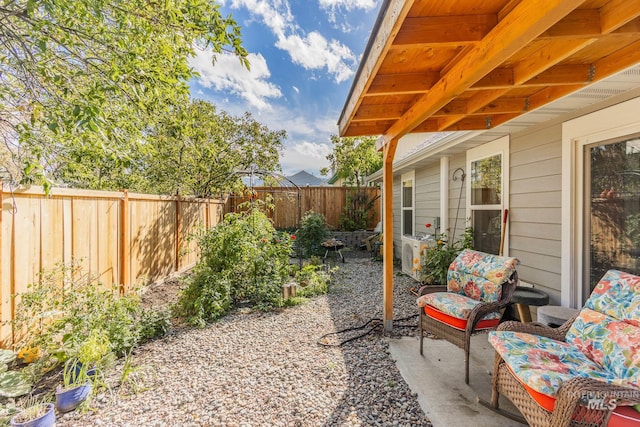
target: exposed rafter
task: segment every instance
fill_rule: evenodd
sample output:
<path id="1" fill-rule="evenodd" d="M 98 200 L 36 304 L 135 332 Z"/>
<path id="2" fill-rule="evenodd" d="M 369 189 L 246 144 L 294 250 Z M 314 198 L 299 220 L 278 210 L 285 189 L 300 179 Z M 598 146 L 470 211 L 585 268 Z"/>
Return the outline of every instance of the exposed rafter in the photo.
<path id="1" fill-rule="evenodd" d="M 340 134 L 346 136 L 383 134 L 385 142 L 410 132 L 484 129 L 532 110 L 640 62 L 640 0 L 549 0 L 542 2 L 535 0 L 493 0 L 486 2 L 459 0 L 453 5 L 434 0 L 390 1 L 387 14 L 374 35 L 371 52 L 362 60 L 364 65 L 358 76 L 339 122 Z"/>

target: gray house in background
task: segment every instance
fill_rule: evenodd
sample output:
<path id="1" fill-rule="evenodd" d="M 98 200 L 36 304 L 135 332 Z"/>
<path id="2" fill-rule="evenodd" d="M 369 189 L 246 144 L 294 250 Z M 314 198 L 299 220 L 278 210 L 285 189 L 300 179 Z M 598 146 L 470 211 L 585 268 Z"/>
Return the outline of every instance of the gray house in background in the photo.
<path id="1" fill-rule="evenodd" d="M 393 258 L 414 259 L 420 243 L 413 236 L 445 232 L 454 240 L 468 224 L 474 228 L 474 244 L 477 249 L 497 254 L 504 230 L 504 254 L 520 258 L 519 277 L 550 294 L 552 303 L 580 308 L 597 280 L 611 267 L 636 274 L 640 273 L 640 2 L 633 0 L 586 2 L 575 0 L 494 0 L 486 2 L 444 2 L 436 0 L 384 0 L 338 123 L 341 137 L 379 135 L 378 147 L 384 154 L 383 170 L 369 178 L 383 182 L 384 274 L 384 326 L 391 330 L 393 307 Z"/>

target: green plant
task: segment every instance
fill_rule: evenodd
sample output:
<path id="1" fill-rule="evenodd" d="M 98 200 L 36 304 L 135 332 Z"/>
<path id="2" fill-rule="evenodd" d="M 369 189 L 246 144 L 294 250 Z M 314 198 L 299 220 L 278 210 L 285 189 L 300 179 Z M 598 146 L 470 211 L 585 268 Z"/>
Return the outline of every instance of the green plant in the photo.
<path id="1" fill-rule="evenodd" d="M 366 229 L 370 219 L 374 212 L 372 209 L 377 198 L 368 199 L 368 192 L 357 189 L 346 193 L 346 201 L 343 212 L 340 214 L 339 223 L 340 229 L 344 231 L 353 231 Z"/>
<path id="2" fill-rule="evenodd" d="M 304 215 L 300 223 L 300 226 L 296 234 L 298 243 L 301 247 L 305 257 L 320 255 L 324 252 L 320 244 L 328 237 L 328 227 L 324 215 L 311 211 L 307 211 Z"/>
<path id="3" fill-rule="evenodd" d="M 192 274 L 185 280 L 186 284 L 175 307 L 176 314 L 185 317 L 190 324 L 201 326 L 224 315 L 233 305 L 241 302 L 250 304 L 259 309 L 268 309 L 282 306 L 282 287 L 290 272 L 289 259 L 291 248 L 291 242 L 297 237 L 284 232 L 277 232 L 269 219 L 257 204 L 245 212 L 226 214 L 222 223 L 216 227 L 201 234 L 198 240 L 201 257 Z"/>
<path id="4" fill-rule="evenodd" d="M 82 348 L 87 343 L 96 344 L 96 340 L 109 343 L 109 353 L 122 355 L 145 340 L 142 327 L 143 310 L 138 293 L 134 291 L 121 295 L 119 287 L 102 285 L 93 277 L 83 272 L 77 264 L 66 265 L 60 264 L 51 270 L 42 272 L 39 281 L 30 285 L 26 293 L 21 294 L 12 326 L 19 337 L 15 344 L 17 348 L 28 348 L 41 354 L 41 360 L 28 366 L 32 379 L 37 382 L 38 375 L 71 358 L 78 358 Z M 100 344 L 101 352 L 104 346 Z"/>
<path id="5" fill-rule="evenodd" d="M 21 371 L 9 370 L 9 364 L 13 362 L 16 359 L 16 355 L 13 351 L 1 349 L 0 352 L 0 396 L 12 398 L 27 394 L 31 390 L 31 386 Z"/>
<path id="6" fill-rule="evenodd" d="M 310 297 L 325 294 L 328 292 L 328 287 L 331 280 L 331 274 L 336 268 L 328 271 L 324 271 L 323 266 L 315 264 L 307 263 L 301 270 L 296 273 L 296 280 L 299 286 L 297 293 L 299 297 Z"/>
<path id="7" fill-rule="evenodd" d="M 449 244 L 447 235 L 443 233 L 437 239 L 434 246 L 423 246 L 421 250 L 421 263 L 415 267 L 421 269 L 421 278 L 423 283 L 428 284 L 436 284 L 445 285 L 447 282 L 447 277 L 449 266 L 460 252 L 464 249 L 471 249 L 473 246 L 473 229 L 469 226 L 465 230 L 461 239 Z M 417 264 L 417 260 L 413 261 Z"/>

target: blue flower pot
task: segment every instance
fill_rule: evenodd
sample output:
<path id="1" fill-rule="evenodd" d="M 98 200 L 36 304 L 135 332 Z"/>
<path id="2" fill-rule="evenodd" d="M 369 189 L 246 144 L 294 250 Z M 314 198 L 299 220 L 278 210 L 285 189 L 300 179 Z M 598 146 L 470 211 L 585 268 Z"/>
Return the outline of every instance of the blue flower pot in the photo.
<path id="1" fill-rule="evenodd" d="M 62 413 L 73 411 L 87 398 L 92 388 L 92 384 L 88 381 L 87 383 L 68 389 L 62 389 L 60 386 L 56 392 L 56 401 L 55 406 L 58 411 Z"/>
<path id="2" fill-rule="evenodd" d="M 45 405 L 47 409 L 45 414 L 35 419 L 23 422 L 15 421 L 18 415 L 14 416 L 10 421 L 10 426 L 21 427 L 51 427 L 55 425 L 56 418 L 53 404 L 49 403 Z"/>

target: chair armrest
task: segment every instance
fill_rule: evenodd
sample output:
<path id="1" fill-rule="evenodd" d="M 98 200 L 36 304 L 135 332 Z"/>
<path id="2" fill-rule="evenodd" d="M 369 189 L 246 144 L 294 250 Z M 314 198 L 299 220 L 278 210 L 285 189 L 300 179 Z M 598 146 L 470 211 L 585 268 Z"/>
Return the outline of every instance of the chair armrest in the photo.
<path id="1" fill-rule="evenodd" d="M 441 292 L 447 292 L 447 286 L 443 285 L 431 286 L 433 285 L 427 285 L 420 287 L 420 288 L 418 292 L 419 296 L 421 296 L 432 293 Z"/>
<path id="2" fill-rule="evenodd" d="M 605 411 L 608 413 L 602 425 L 605 425 L 611 412 L 619 405 L 633 405 L 640 404 L 640 389 L 609 384 L 592 378 L 575 377 L 563 384 L 558 391 L 557 397 L 550 425 L 557 426 L 569 426 L 574 412 L 578 405 L 581 405 L 594 410 Z"/>
<path id="3" fill-rule="evenodd" d="M 533 323 L 523 323 L 516 321 L 508 321 L 500 324 L 497 328 L 498 331 L 508 331 L 526 333 L 545 337 L 559 341 L 565 341 L 566 331 L 559 330 L 559 328 L 553 328 L 546 326 Z"/>

